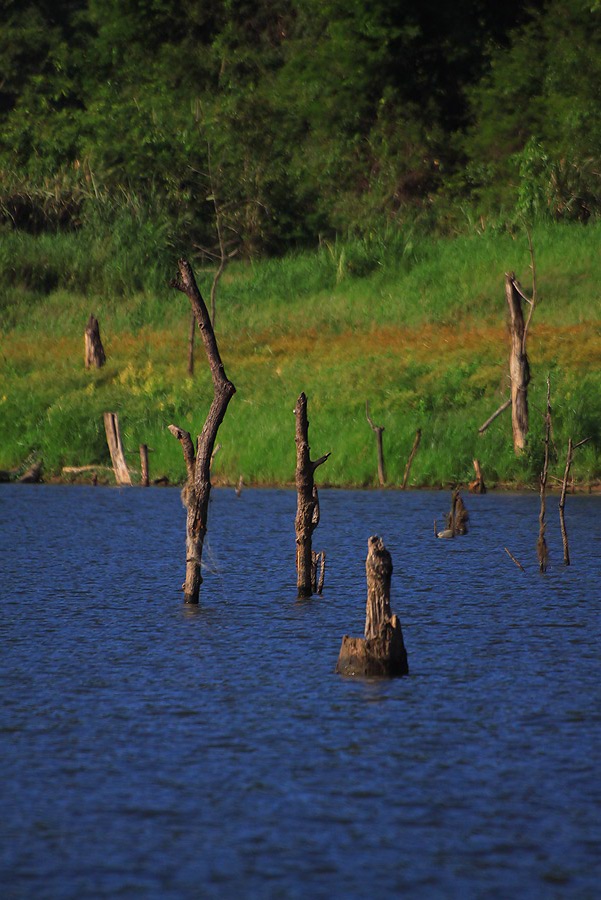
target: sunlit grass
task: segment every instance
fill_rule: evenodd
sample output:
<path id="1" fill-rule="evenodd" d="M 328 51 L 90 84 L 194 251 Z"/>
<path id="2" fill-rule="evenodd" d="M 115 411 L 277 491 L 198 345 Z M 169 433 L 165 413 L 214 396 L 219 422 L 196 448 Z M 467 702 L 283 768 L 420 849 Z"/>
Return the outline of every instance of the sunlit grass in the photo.
<path id="1" fill-rule="evenodd" d="M 483 234 L 438 241 L 414 237 L 412 244 L 329 246 L 281 260 L 229 266 L 218 294 L 217 332 L 224 364 L 237 389 L 218 437 L 222 447 L 214 461 L 214 477 L 234 484 L 241 475 L 248 484 L 290 483 L 294 477 L 294 404 L 301 390 L 309 397 L 310 438 L 313 457 L 332 451 L 318 477 L 319 483 L 370 485 L 377 483 L 375 439 L 365 416 L 366 401 L 374 421 L 382 426 L 389 484 L 400 485 L 417 427 L 422 429 L 422 441 L 411 470 L 410 485 L 446 486 L 473 478 L 473 458 L 478 457 L 488 482 L 536 484 L 540 463 L 546 374 L 552 377 L 556 473 L 561 472 L 567 437 L 593 439 L 575 458 L 575 477 L 590 480 L 601 477 L 601 375 L 596 371 L 601 352 L 600 256 L 596 251 L 601 227 L 544 227 L 533 231 L 539 296 L 528 344 L 533 376 L 530 393 L 531 450 L 520 460 L 512 452 L 510 412 L 504 413 L 481 437 L 477 429 L 509 393 L 503 272 L 515 270 L 527 291 L 532 289 L 531 261 L 525 234 Z M 128 293 L 109 270 L 93 269 L 105 283 L 83 282 L 84 262 L 78 245 L 80 275 L 45 292 L 21 261 L 12 268 L 29 274 L 31 283 L 8 278 L 0 303 L 0 468 L 15 469 L 33 454 L 43 458 L 47 475 L 59 474 L 64 465 L 109 465 L 101 413 L 118 411 L 130 464 L 137 469 L 139 444 L 149 444 L 151 476 L 180 481 L 185 476 L 181 448 L 166 428 L 171 422 L 198 434 L 212 398 L 212 386 L 199 336 L 197 340 L 195 377 L 186 374 L 190 312 L 186 296 L 168 286 L 172 271 L 141 285 L 137 261 L 137 288 Z M 90 312 L 98 315 L 108 360 L 103 370 L 88 372 L 83 368 L 83 330 Z M 24 250 L 31 270 L 35 244 L 0 246 L 0 264 L 7 268 L 9 251 Z M 40 246 L 42 270 L 53 265 L 51 240 Z M 199 272 L 200 285 L 208 299 L 211 273 Z M 69 266 L 66 242 L 57 257 L 61 266 Z"/>

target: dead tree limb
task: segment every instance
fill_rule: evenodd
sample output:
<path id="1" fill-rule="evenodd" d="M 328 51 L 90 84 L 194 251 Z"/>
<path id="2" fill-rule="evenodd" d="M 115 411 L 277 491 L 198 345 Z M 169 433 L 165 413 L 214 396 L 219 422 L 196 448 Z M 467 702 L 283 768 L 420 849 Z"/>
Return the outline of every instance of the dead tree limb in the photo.
<path id="1" fill-rule="evenodd" d="M 352 638 L 347 635 L 343 637 L 336 668 L 336 673 L 353 676 L 385 676 L 390 677 L 407 675 L 409 671 L 401 624 L 397 615 L 392 614 L 390 603 L 390 590 L 393 567 L 391 558 L 382 541 L 378 536 L 371 536 L 368 540 L 368 552 L 366 562 L 367 596 L 366 609 L 366 618 L 363 638 Z"/>
<path id="2" fill-rule="evenodd" d="M 588 442 L 591 438 L 585 438 L 574 445 L 571 436 L 568 440 L 568 448 L 559 504 L 559 514 L 563 548 L 564 562 L 566 566 L 570 565 L 569 545 L 565 520 L 565 500 L 569 475 L 573 460 L 573 454 L 574 450 Z"/>
<path id="3" fill-rule="evenodd" d="M 524 567 L 522 565 L 509 550 L 506 546 L 504 549 L 510 558 L 521 571 L 525 571 Z"/>
<path id="4" fill-rule="evenodd" d="M 190 263 L 184 259 L 178 261 L 179 276 L 171 285 L 187 295 L 201 334 L 212 377 L 214 396 L 201 433 L 198 437 L 196 451 L 189 433 L 173 425 L 168 426 L 170 431 L 180 441 L 187 470 L 187 480 L 181 496 L 187 512 L 186 537 L 186 578 L 183 586 L 185 603 L 198 604 L 202 578 L 201 571 L 203 546 L 207 528 L 207 519 L 211 486 L 210 475 L 210 466 L 217 434 L 226 412 L 229 403 L 236 390 L 232 382 L 227 378 L 207 308 L 198 287 Z"/>
<path id="5" fill-rule="evenodd" d="M 100 368 L 106 363 L 106 355 L 101 341 L 99 323 L 93 314 L 91 313 L 85 329 L 84 341 L 85 347 L 84 354 L 85 368 Z"/>
<path id="6" fill-rule="evenodd" d="M 312 535 L 319 521 L 320 512 L 317 488 L 314 482 L 314 471 L 328 459 L 330 452 L 314 461 L 310 460 L 310 449 L 308 438 L 307 398 L 303 391 L 299 396 L 294 411 L 296 419 L 296 449 L 297 457 L 296 470 L 297 510 L 295 519 L 297 587 L 299 599 L 312 596 L 314 586 L 313 571 Z"/>
<path id="7" fill-rule="evenodd" d="M 105 412 L 104 417 L 105 432 L 116 481 L 118 485 L 131 485 L 131 477 L 126 462 L 120 431 L 117 413 Z"/>
<path id="8" fill-rule="evenodd" d="M 366 417 L 369 425 L 376 436 L 378 465 L 378 474 L 379 484 L 383 487 L 386 483 L 386 475 L 383 448 L 383 440 L 382 435 L 384 430 L 385 430 L 383 426 L 376 426 L 370 417 L 369 410 L 368 401 L 366 401 Z"/>
<path id="9" fill-rule="evenodd" d="M 469 490 L 471 493 L 482 494 L 486 493 L 486 487 L 482 473 L 479 461 L 478 459 L 474 459 L 473 464 L 476 476 L 476 479 L 469 484 Z"/>
<path id="10" fill-rule="evenodd" d="M 530 379 L 530 372 L 526 348 L 527 329 L 524 322 L 522 306 L 522 293 L 519 289 L 519 285 L 513 273 L 507 273 L 505 277 L 505 290 L 509 313 L 509 330 L 511 343 L 509 364 L 511 385 L 512 426 L 514 450 L 515 454 L 519 455 L 524 451 L 529 428 L 528 407 L 528 386 Z M 531 318 L 529 314 L 528 321 L 528 326 Z"/>
<path id="11" fill-rule="evenodd" d="M 495 419 L 511 405 L 512 401 L 511 396 L 487 419 L 479 429 L 479 433 L 482 434 L 492 423 Z"/>
<path id="12" fill-rule="evenodd" d="M 414 442 L 405 469 L 402 484 L 402 489 L 405 490 L 407 484 L 412 463 L 420 444 L 421 438 L 421 429 L 418 428 L 415 437 Z"/>
<path id="13" fill-rule="evenodd" d="M 551 422 L 550 387 L 550 377 L 547 377 L 547 404 L 545 418 L 545 446 L 543 470 L 540 476 L 540 501 L 539 524 L 539 535 L 537 543 L 537 556 L 541 573 L 546 572 L 548 561 L 548 549 L 545 536 L 546 525 L 545 521 L 546 503 L 546 487 L 548 475 Z"/>

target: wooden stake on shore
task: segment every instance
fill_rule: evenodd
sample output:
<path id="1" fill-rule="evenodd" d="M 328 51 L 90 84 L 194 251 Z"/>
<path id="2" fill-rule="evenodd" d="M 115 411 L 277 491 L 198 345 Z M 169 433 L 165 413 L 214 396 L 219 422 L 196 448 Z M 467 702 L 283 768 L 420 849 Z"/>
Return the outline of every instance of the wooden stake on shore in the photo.
<path id="1" fill-rule="evenodd" d="M 86 369 L 102 367 L 106 361 L 106 356 L 100 336 L 100 330 L 98 320 L 91 313 L 86 327 L 84 338 L 84 360 Z"/>
<path id="2" fill-rule="evenodd" d="M 118 485 L 129 486 L 132 484 L 130 474 L 126 463 L 120 431 L 119 423 L 117 414 L 112 412 L 104 412 L 104 422 L 107 441 L 116 481 Z"/>
<path id="3" fill-rule="evenodd" d="M 148 447 L 146 444 L 141 444 L 139 449 L 140 453 L 141 467 L 141 486 L 145 487 L 149 487 L 149 470 Z"/>
<path id="4" fill-rule="evenodd" d="M 414 442 L 405 469 L 402 484 L 402 490 L 406 489 L 407 484 L 412 463 L 420 444 L 422 431 L 418 427 L 415 437 Z"/>
<path id="5" fill-rule="evenodd" d="M 380 486 L 384 486 L 386 483 L 386 474 L 383 447 L 383 440 L 382 435 L 385 427 L 375 425 L 370 416 L 369 411 L 368 401 L 366 401 L 366 417 L 369 424 L 376 437 L 378 468 L 378 477 Z"/>

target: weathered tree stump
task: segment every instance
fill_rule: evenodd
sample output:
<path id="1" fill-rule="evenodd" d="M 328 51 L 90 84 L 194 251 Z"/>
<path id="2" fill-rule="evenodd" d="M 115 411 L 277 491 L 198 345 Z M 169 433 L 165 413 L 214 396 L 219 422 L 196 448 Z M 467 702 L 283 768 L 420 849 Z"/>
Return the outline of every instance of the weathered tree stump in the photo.
<path id="1" fill-rule="evenodd" d="M 451 509 L 447 515 L 447 520 L 445 529 L 437 533 L 437 538 L 451 539 L 459 535 L 465 535 L 468 531 L 469 514 L 463 502 L 458 487 L 452 493 Z"/>
<path id="2" fill-rule="evenodd" d="M 236 389 L 226 375 L 207 308 L 198 288 L 191 266 L 185 259 L 179 259 L 179 277 L 172 285 L 187 295 L 200 331 L 210 367 L 213 384 L 214 396 L 195 450 L 190 434 L 174 425 L 167 426 L 181 444 L 187 471 L 187 480 L 181 496 L 187 512 L 186 533 L 186 577 L 183 586 L 185 603 L 198 604 L 202 579 L 201 571 L 203 546 L 207 528 L 207 520 L 211 486 L 210 467 L 217 434 L 226 412 L 227 407 Z"/>
<path id="3" fill-rule="evenodd" d="M 106 357 L 100 336 L 99 321 L 91 313 L 85 330 L 84 341 L 85 345 L 84 360 L 86 369 L 102 367 L 106 361 Z"/>
<path id="4" fill-rule="evenodd" d="M 36 461 L 31 464 L 25 472 L 17 479 L 19 483 L 39 483 L 42 479 L 42 474 L 43 466 L 40 461 Z"/>
<path id="5" fill-rule="evenodd" d="M 409 671 L 401 624 L 397 615 L 392 614 L 390 604 L 390 589 L 392 570 L 392 560 L 381 538 L 377 536 L 371 536 L 368 540 L 368 552 L 366 562 L 367 594 L 365 630 L 363 638 L 343 637 L 336 669 L 337 673 L 348 676 L 381 677 L 395 677 L 407 675 Z"/>
<path id="6" fill-rule="evenodd" d="M 529 427 L 528 400 L 528 386 L 530 379 L 530 369 L 526 351 L 527 331 L 527 324 L 524 320 L 522 305 L 523 294 L 513 272 L 505 275 L 505 290 L 509 313 L 509 328 L 511 343 L 509 368 L 510 372 L 511 388 L 512 425 L 514 452 L 518 455 L 524 451 Z"/>
<path id="7" fill-rule="evenodd" d="M 131 485 L 131 477 L 126 462 L 121 437 L 117 413 L 108 412 L 104 412 L 104 422 L 107 441 L 116 481 L 118 485 Z"/>
<path id="8" fill-rule="evenodd" d="M 319 522 L 320 512 L 317 488 L 314 482 L 314 471 L 327 460 L 331 453 L 328 453 L 313 462 L 310 458 L 310 449 L 308 438 L 307 398 L 303 391 L 299 396 L 294 411 L 296 419 L 296 436 L 297 460 L 295 477 L 297 493 L 297 509 L 295 521 L 296 547 L 297 592 L 299 598 L 311 597 L 314 592 L 312 535 Z"/>

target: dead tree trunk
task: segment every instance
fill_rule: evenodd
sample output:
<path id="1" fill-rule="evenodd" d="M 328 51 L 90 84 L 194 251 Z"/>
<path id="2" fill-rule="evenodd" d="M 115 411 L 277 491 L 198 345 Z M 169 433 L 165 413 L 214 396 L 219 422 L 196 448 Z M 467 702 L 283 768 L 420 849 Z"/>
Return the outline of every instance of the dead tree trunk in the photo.
<path id="1" fill-rule="evenodd" d="M 383 440 L 382 435 L 384 430 L 385 430 L 383 426 L 376 426 L 370 417 L 368 403 L 366 400 L 366 418 L 372 430 L 376 436 L 378 465 L 378 477 L 380 486 L 384 486 L 386 483 L 386 474 L 383 449 Z"/>
<path id="2" fill-rule="evenodd" d="M 405 490 L 407 484 L 412 463 L 419 446 L 421 439 L 421 429 L 417 429 L 412 449 L 405 468 L 403 480 L 402 485 L 402 489 Z"/>
<path id="3" fill-rule="evenodd" d="M 381 538 L 373 536 L 368 539 L 368 553 L 366 561 L 367 595 L 365 628 L 363 638 L 352 638 L 347 635 L 343 637 L 336 668 L 336 672 L 343 675 L 376 676 L 386 676 L 390 677 L 407 675 L 409 671 L 400 619 L 390 611 L 390 589 L 392 570 L 392 560 Z"/>
<path id="4" fill-rule="evenodd" d="M 541 573 L 546 572 L 548 561 L 548 550 L 545 536 L 546 524 L 545 520 L 546 506 L 546 488 L 548 473 L 551 424 L 550 387 L 550 379 L 547 377 L 547 405 L 545 419 L 545 446 L 543 470 L 540 476 L 540 501 L 539 524 L 539 536 L 537 542 L 537 556 Z"/>
<path id="5" fill-rule="evenodd" d="M 141 472 L 141 486 L 145 487 L 149 487 L 149 473 L 148 452 L 148 448 L 146 444 L 141 444 L 139 450 L 140 450 Z"/>
<path id="6" fill-rule="evenodd" d="M 116 481 L 118 485 L 131 485 L 131 477 L 126 462 L 121 437 L 117 413 L 108 412 L 104 412 L 104 422 L 107 441 Z"/>
<path id="7" fill-rule="evenodd" d="M 196 452 L 189 433 L 172 424 L 168 428 L 181 443 L 187 471 L 187 480 L 181 496 L 187 512 L 186 537 L 186 578 L 183 586 L 185 603 L 195 604 L 199 602 L 200 587 L 202 583 L 201 567 L 203 546 L 207 528 L 207 518 L 211 486 L 210 475 L 210 465 L 217 433 L 225 415 L 228 404 L 235 392 L 235 387 L 226 375 L 207 308 L 198 288 L 190 265 L 184 258 L 178 261 L 179 277 L 172 285 L 187 295 L 202 337 L 212 376 L 214 396 L 201 433 L 198 437 Z"/>
<path id="8" fill-rule="evenodd" d="M 313 591 L 313 578 L 312 535 L 319 521 L 319 500 L 314 478 L 315 470 L 328 459 L 330 452 L 313 462 L 310 458 L 310 449 L 308 438 L 307 398 L 303 391 L 298 399 L 294 411 L 296 419 L 296 435 L 297 461 L 296 470 L 297 510 L 295 522 L 296 540 L 296 554 L 297 588 L 299 598 L 311 597 Z"/>
<path id="9" fill-rule="evenodd" d="M 84 356 L 86 369 L 102 367 L 106 361 L 106 357 L 100 336 L 99 321 L 91 313 L 85 331 L 84 339 L 85 347 L 85 352 Z"/>
<path id="10" fill-rule="evenodd" d="M 522 307 L 523 295 L 513 273 L 507 273 L 505 277 L 505 289 L 509 312 L 509 328 L 511 343 L 509 370 L 510 368 L 512 421 L 514 451 L 517 456 L 524 451 L 529 428 L 528 405 L 528 386 L 530 379 L 530 372 L 526 349 L 527 330 L 524 319 Z"/>

